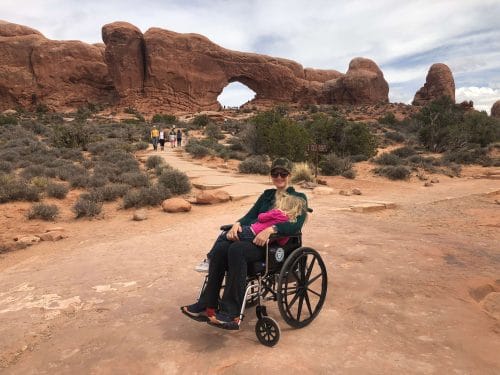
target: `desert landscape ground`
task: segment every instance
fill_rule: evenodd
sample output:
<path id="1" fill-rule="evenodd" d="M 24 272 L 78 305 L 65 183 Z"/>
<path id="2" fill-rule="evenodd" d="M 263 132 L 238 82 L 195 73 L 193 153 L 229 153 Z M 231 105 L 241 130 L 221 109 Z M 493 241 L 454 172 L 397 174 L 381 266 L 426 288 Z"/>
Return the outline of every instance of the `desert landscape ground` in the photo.
<path id="1" fill-rule="evenodd" d="M 178 373 L 219 373 L 246 374 L 286 370 L 290 373 L 335 373 L 496 374 L 500 372 L 500 292 L 499 213 L 500 185 L 494 174 L 499 168 L 464 167 L 460 179 L 439 175 L 439 181 L 428 187 L 414 177 L 408 181 L 390 181 L 364 171 L 363 163 L 357 164 L 357 178 L 324 177 L 333 194 L 322 195 L 303 188 L 314 210 L 304 229 L 304 243 L 320 252 L 328 271 L 328 295 L 322 311 L 313 324 L 299 330 L 289 328 L 281 318 L 274 303 L 267 303 L 271 317 L 277 318 L 283 331 L 280 343 L 272 349 L 259 345 L 254 333 L 255 311 L 250 308 L 239 332 L 227 332 L 189 320 L 179 312 L 179 306 L 194 301 L 203 277 L 192 269 L 203 257 L 217 234 L 219 225 L 232 222 L 246 211 L 254 201 L 257 187 L 271 185 L 268 177 L 236 174 L 232 170 L 194 161 L 168 149 L 164 154 L 169 163 L 187 171 L 202 168 L 205 181 L 222 174 L 245 183 L 233 189 L 248 192 L 248 197 L 217 205 L 195 205 L 189 213 L 168 214 L 157 208 L 147 209 L 148 220 L 132 221 L 133 210 L 107 210 L 103 219 L 71 219 L 69 207 L 55 224 L 20 218 L 30 204 L 21 202 L 0 206 L 2 226 L 11 232 L 37 233 L 54 226 L 63 227 L 66 239 L 56 242 L 43 242 L 21 250 L 0 254 L 0 372 L 8 374 L 79 373 L 105 374 L 122 373 L 173 374 Z M 395 203 L 395 208 L 360 213 L 348 209 L 353 205 L 379 201 Z M 359 188 L 363 195 L 338 195 L 339 190 L 348 191 Z M 143 158 L 154 153 L 149 150 L 142 153 Z"/>

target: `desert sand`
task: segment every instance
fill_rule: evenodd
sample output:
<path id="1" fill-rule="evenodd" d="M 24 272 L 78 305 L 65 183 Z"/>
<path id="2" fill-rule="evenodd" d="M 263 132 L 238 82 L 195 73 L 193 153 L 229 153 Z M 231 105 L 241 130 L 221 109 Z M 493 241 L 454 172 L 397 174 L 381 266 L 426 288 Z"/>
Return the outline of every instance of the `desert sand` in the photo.
<path id="1" fill-rule="evenodd" d="M 118 210 L 106 205 L 104 218 L 95 220 L 74 220 L 68 209 L 55 224 L 23 219 L 22 214 L 30 204 L 17 203 L 7 212 L 4 205 L 0 207 L 3 228 L 10 233 L 18 231 L 33 233 L 55 226 L 63 227 L 67 238 L 57 242 L 43 242 L 27 248 L 0 255 L 0 372 L 7 374 L 71 373 L 110 374 L 122 373 L 165 374 L 227 373 L 246 374 L 284 370 L 291 374 L 396 374 L 496 374 L 500 373 L 500 214 L 500 185 L 498 180 L 485 177 L 481 169 L 466 169 L 462 178 L 439 177 L 439 182 L 425 188 L 422 181 L 392 182 L 359 169 L 355 181 L 333 176 L 326 179 L 334 194 L 320 195 L 303 188 L 314 210 L 304 229 L 304 244 L 319 251 L 328 269 L 328 295 L 322 311 L 312 324 L 300 330 L 289 328 L 280 316 L 275 303 L 267 303 L 269 313 L 281 325 L 282 337 L 277 347 L 269 348 L 260 345 L 254 334 L 255 310 L 250 308 L 239 332 L 227 332 L 188 319 L 180 313 L 179 306 L 193 302 L 203 277 L 192 269 L 204 256 L 218 232 L 219 225 L 232 222 L 244 214 L 254 202 L 257 193 L 248 187 L 270 187 L 268 178 L 260 176 L 239 176 L 228 170 L 212 168 L 214 175 L 244 179 L 246 183 L 234 188 L 240 199 L 223 204 L 203 206 L 195 205 L 190 213 L 169 214 L 151 207 L 146 221 L 131 221 L 133 210 Z M 362 213 L 350 211 L 352 205 L 382 201 L 396 204 L 394 208 Z M 176 158 L 188 168 L 199 166 L 169 151 L 168 162 L 174 165 Z M 359 188 L 363 195 L 341 196 L 338 191 Z"/>

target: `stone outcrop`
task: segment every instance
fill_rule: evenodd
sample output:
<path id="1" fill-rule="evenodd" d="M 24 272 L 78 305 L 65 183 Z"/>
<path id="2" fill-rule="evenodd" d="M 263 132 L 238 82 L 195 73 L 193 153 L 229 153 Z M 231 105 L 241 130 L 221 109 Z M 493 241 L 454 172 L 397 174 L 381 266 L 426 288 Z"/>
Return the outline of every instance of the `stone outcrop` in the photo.
<path id="1" fill-rule="evenodd" d="M 448 96 L 455 103 L 455 85 L 453 75 L 451 71 L 447 65 L 441 63 L 437 63 L 432 65 L 428 72 L 424 86 L 418 90 L 414 97 L 412 104 L 415 105 L 424 105 L 443 96 Z"/>
<path id="2" fill-rule="evenodd" d="M 23 26 L 2 22 L 0 26 L 0 110 L 18 106 L 27 107 L 42 103 L 56 110 L 75 108 L 86 103 L 105 104 L 135 107 L 144 113 L 155 113 L 161 111 L 184 111 L 215 110 L 221 107 L 216 98 L 229 83 L 239 81 L 257 93 L 253 103 L 263 103 L 268 106 L 280 103 L 315 104 L 371 104 L 388 101 L 388 85 L 377 65 L 371 60 L 360 58 L 352 60 L 346 75 L 334 70 L 306 69 L 294 61 L 257 54 L 232 51 L 219 46 L 203 36 L 196 34 L 182 34 L 153 27 L 143 34 L 137 27 L 125 22 L 113 22 L 102 27 L 103 44 L 88 44 L 76 41 L 50 41 L 36 30 Z"/>
<path id="3" fill-rule="evenodd" d="M 493 105 L 491 109 L 491 116 L 493 117 L 500 118 L 500 100 L 497 100 Z"/>
<path id="4" fill-rule="evenodd" d="M 41 33 L 28 27 L 0 21 L 0 106 L 4 109 L 17 106 L 26 107 L 35 106 L 42 103 L 56 109 L 75 108 L 86 103 L 111 103 L 115 92 L 112 81 L 108 74 L 108 68 L 103 59 L 104 48 L 77 41 L 55 41 L 45 38 Z"/>

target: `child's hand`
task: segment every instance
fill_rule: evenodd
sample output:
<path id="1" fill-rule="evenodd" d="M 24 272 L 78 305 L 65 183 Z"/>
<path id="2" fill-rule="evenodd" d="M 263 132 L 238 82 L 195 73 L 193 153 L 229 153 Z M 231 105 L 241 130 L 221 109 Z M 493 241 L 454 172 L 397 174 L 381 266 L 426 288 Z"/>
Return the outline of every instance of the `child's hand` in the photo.
<path id="1" fill-rule="evenodd" d="M 264 246 L 268 240 L 272 233 L 273 234 L 274 233 L 274 229 L 271 227 L 265 229 L 264 230 L 257 234 L 253 241 L 254 244 L 258 246 Z"/>

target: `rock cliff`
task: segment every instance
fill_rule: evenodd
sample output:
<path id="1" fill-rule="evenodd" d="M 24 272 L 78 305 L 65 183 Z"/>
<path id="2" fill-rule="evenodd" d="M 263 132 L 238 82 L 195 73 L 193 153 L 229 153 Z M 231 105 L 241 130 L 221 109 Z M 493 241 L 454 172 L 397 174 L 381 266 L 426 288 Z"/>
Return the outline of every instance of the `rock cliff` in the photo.
<path id="1" fill-rule="evenodd" d="M 491 112 L 491 116 L 496 118 L 500 118 L 500 100 L 498 100 L 492 105 Z"/>
<path id="2" fill-rule="evenodd" d="M 28 107 L 43 103 L 56 110 L 67 110 L 88 103 L 125 106 L 134 106 L 144 113 L 210 110 L 221 108 L 216 98 L 229 83 L 239 81 L 256 92 L 255 102 L 271 105 L 281 103 L 314 104 L 370 104 L 388 101 L 388 85 L 381 71 L 373 61 L 363 58 L 353 58 L 345 75 L 335 70 L 305 69 L 295 61 L 258 54 L 238 52 L 226 49 L 197 34 L 182 34 L 153 27 L 143 34 L 137 27 L 125 22 L 115 22 L 102 27 L 103 44 L 92 45 L 76 41 L 55 41 L 47 39 L 39 32 L 28 27 L 0 21 L 0 110 L 17 106 Z"/>

